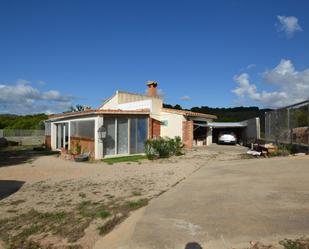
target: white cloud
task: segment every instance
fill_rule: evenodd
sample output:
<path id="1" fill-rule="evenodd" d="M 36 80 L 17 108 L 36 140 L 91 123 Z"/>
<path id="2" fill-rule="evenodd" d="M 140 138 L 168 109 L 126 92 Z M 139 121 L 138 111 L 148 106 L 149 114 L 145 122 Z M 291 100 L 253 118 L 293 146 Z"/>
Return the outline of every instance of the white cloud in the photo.
<path id="1" fill-rule="evenodd" d="M 46 83 L 46 82 L 42 80 L 38 80 L 37 83 L 42 86 L 47 84 Z"/>
<path id="2" fill-rule="evenodd" d="M 245 68 L 248 70 L 249 70 L 256 67 L 256 64 L 250 64 Z"/>
<path id="3" fill-rule="evenodd" d="M 279 16 L 278 14 L 277 18 L 279 22 L 277 25 L 278 31 L 284 32 L 289 38 L 293 36 L 294 33 L 298 31 L 302 31 L 302 29 L 300 25 L 298 23 L 298 18 L 297 18 L 294 16 Z"/>
<path id="4" fill-rule="evenodd" d="M 252 100 L 265 106 L 272 107 L 279 107 L 290 104 L 296 103 L 309 98 L 309 69 L 301 71 L 297 71 L 290 60 L 283 60 L 274 68 L 263 73 L 263 79 L 265 83 L 271 84 L 278 88 L 276 91 L 266 91 L 258 92 L 256 85 L 250 82 L 248 73 L 243 73 L 239 75 L 234 76 L 234 81 L 240 85 L 235 89 L 233 91 L 238 97 L 242 98 L 246 98 Z"/>
<path id="5" fill-rule="evenodd" d="M 191 97 L 185 95 L 185 96 L 180 97 L 180 100 L 185 101 L 190 101 L 191 99 Z"/>
<path id="6" fill-rule="evenodd" d="M 13 113 L 22 114 L 42 112 L 59 112 L 67 110 L 72 104 L 74 97 L 67 95 L 61 95 L 59 91 L 53 90 L 43 92 L 38 89 L 31 86 L 31 82 L 26 80 L 20 79 L 14 84 L 0 84 L 0 113 Z"/>

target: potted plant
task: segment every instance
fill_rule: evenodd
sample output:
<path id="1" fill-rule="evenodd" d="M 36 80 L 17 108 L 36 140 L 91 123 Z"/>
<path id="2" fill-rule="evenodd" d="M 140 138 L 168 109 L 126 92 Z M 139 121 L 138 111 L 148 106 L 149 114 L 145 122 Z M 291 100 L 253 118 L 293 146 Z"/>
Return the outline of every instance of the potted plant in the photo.
<path id="1" fill-rule="evenodd" d="M 74 145 L 70 150 L 70 152 L 72 160 L 75 160 L 76 156 L 80 155 L 81 151 L 81 146 L 79 141 L 77 141 L 75 145 L 74 143 Z"/>
<path id="2" fill-rule="evenodd" d="M 88 161 L 90 156 L 90 152 L 87 151 L 87 149 L 83 149 L 82 153 L 79 155 L 75 156 L 74 160 L 77 162 L 81 162 Z"/>

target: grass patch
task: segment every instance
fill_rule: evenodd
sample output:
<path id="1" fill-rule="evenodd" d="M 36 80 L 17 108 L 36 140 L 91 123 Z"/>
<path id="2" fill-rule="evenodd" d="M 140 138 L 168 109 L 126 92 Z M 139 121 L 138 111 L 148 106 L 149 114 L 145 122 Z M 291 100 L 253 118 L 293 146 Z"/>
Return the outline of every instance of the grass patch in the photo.
<path id="1" fill-rule="evenodd" d="M 279 244 L 283 246 L 286 249 L 308 249 L 309 247 L 309 239 L 307 238 L 301 238 L 293 240 L 289 239 L 286 239 L 279 242 Z"/>
<path id="2" fill-rule="evenodd" d="M 113 218 L 109 220 L 103 225 L 99 227 L 98 226 L 99 233 L 100 235 L 104 235 L 111 231 L 114 227 L 122 221 L 125 217 L 121 217 L 115 216 Z"/>
<path id="3" fill-rule="evenodd" d="M 134 155 L 130 156 L 118 157 L 102 159 L 103 162 L 110 164 L 126 162 L 139 162 L 137 161 L 147 159 L 147 157 L 143 155 Z"/>
<path id="4" fill-rule="evenodd" d="M 146 199 L 138 199 L 140 200 L 132 201 L 127 202 L 127 205 L 130 210 L 133 210 L 138 209 L 148 204 L 148 200 Z"/>
<path id="5" fill-rule="evenodd" d="M 84 217 L 75 209 L 70 212 L 39 212 L 35 210 L 30 210 L 29 212 L 21 214 L 11 218 L 0 220 L 0 239 L 4 241 L 9 249 L 18 248 L 25 248 L 30 249 L 42 248 L 35 242 L 31 242 L 29 237 L 32 235 L 44 234 L 48 236 L 50 234 L 56 235 L 62 238 L 66 238 L 69 243 L 75 242 L 79 239 L 84 236 L 84 231 L 93 219 L 93 217 Z"/>
<path id="6" fill-rule="evenodd" d="M 18 214 L 15 216 L 0 220 L 0 240 L 6 243 L 6 248 L 11 249 L 23 248 L 24 249 L 36 249 L 41 248 L 40 241 L 31 241 L 33 235 L 47 236 L 54 235 L 61 239 L 66 239 L 70 243 L 74 243 L 85 235 L 85 230 L 94 219 L 102 219 L 106 222 L 102 226 L 98 227 L 99 234 L 103 235 L 109 232 L 118 224 L 128 216 L 129 212 L 144 206 L 149 202 L 146 198 L 127 202 L 122 201 L 117 203 L 111 201 L 107 203 L 99 202 L 93 202 L 86 200 L 81 202 L 70 211 L 44 212 L 40 212 L 33 209 L 26 213 Z"/>
<path id="7" fill-rule="evenodd" d="M 132 194 L 134 196 L 141 196 L 143 194 L 139 191 L 133 191 Z"/>
<path id="8" fill-rule="evenodd" d="M 97 215 L 99 217 L 103 219 L 104 219 L 110 216 L 112 214 L 110 212 L 105 210 L 102 210 L 98 212 Z"/>

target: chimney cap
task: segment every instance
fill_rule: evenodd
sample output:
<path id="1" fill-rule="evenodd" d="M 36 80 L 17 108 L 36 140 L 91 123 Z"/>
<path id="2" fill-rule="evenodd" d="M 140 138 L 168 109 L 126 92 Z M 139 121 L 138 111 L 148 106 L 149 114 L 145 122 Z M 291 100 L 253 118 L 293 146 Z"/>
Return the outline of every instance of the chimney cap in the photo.
<path id="1" fill-rule="evenodd" d="M 150 80 L 147 82 L 147 86 L 149 86 L 154 85 L 152 86 L 157 87 L 158 83 L 156 81 Z"/>

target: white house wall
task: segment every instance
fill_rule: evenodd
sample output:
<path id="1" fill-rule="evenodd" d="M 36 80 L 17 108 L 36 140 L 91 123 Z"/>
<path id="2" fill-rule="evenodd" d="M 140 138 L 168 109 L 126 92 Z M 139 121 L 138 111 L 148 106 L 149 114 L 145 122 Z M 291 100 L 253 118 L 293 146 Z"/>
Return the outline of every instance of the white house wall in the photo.
<path id="1" fill-rule="evenodd" d="M 110 110 L 118 109 L 118 93 L 116 93 L 116 94 L 100 107 L 100 109 L 105 110 L 112 109 Z"/>
<path id="2" fill-rule="evenodd" d="M 118 105 L 118 109 L 123 110 L 137 110 L 146 109 L 150 109 L 151 112 L 153 108 L 152 101 L 153 100 L 143 100 L 141 101 L 132 102 L 121 104 Z"/>
<path id="3" fill-rule="evenodd" d="M 164 137 L 168 137 L 173 138 L 177 136 L 181 137 L 182 140 L 183 138 L 183 121 L 185 121 L 184 115 L 171 113 L 165 112 L 161 112 L 160 119 L 161 123 L 162 121 L 161 128 L 161 136 Z"/>
<path id="4" fill-rule="evenodd" d="M 161 110 L 163 106 L 163 102 L 161 98 L 155 97 L 151 97 L 144 95 L 133 94 L 122 92 L 116 92 L 116 94 L 101 106 L 100 109 L 105 109 L 103 110 L 109 109 L 113 110 L 117 109 L 126 110 L 131 110 L 150 109 L 151 115 L 150 115 L 152 118 L 159 119 L 159 117 Z"/>

